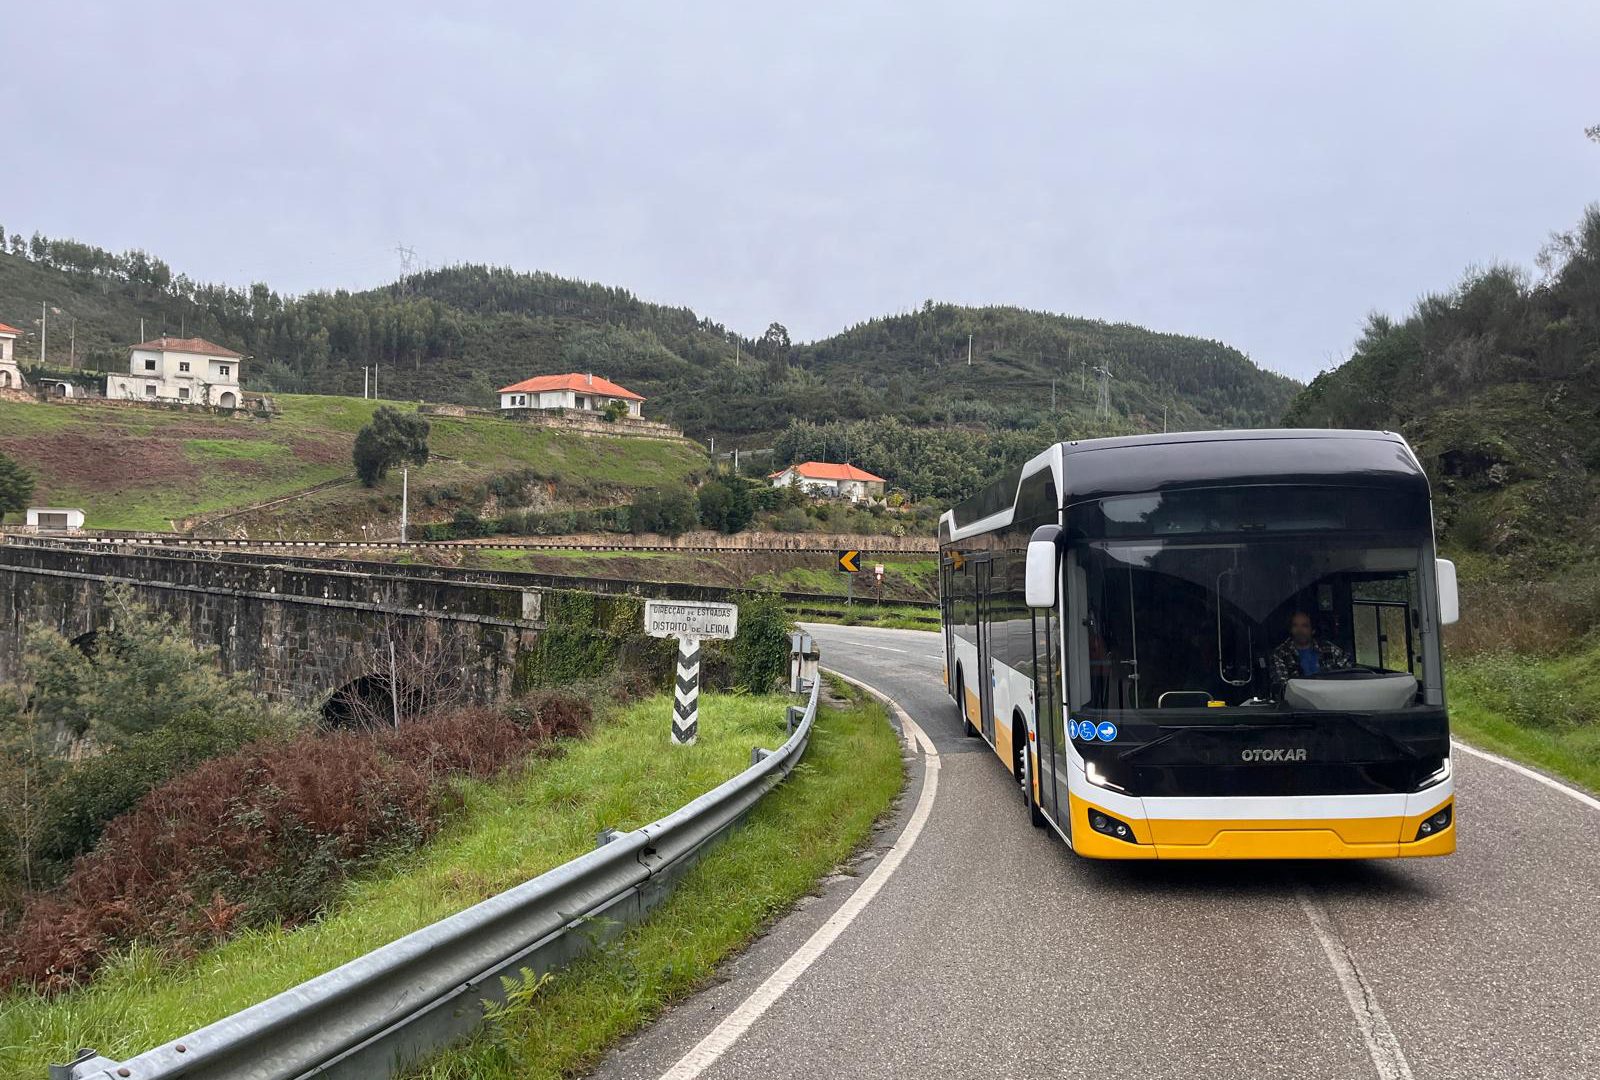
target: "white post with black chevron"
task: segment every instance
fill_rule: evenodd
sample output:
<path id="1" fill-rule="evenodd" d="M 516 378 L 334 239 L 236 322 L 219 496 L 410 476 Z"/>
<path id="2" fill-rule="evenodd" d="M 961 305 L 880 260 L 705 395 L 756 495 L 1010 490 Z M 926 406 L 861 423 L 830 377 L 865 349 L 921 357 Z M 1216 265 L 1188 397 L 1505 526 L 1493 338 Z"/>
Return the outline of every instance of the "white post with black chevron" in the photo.
<path id="1" fill-rule="evenodd" d="M 671 738 L 672 745 L 693 745 L 697 740 L 701 650 L 700 638 L 680 636 L 676 673 Z"/>

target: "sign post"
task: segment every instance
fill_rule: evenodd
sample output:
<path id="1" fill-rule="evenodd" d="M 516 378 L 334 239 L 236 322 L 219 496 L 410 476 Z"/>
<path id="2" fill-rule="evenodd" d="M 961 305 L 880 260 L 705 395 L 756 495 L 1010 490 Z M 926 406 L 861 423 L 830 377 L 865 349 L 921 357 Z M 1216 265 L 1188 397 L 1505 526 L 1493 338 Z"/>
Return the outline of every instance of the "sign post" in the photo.
<path id="1" fill-rule="evenodd" d="M 679 643 L 675 677 L 671 740 L 672 745 L 692 745 L 697 739 L 699 683 L 702 640 L 731 640 L 737 631 L 737 605 L 729 603 L 688 601 L 646 600 L 644 617 L 646 634 L 661 638 L 676 637 Z"/>
<path id="2" fill-rule="evenodd" d="M 876 601 L 880 606 L 882 603 L 882 592 L 885 570 L 884 564 L 879 563 L 874 566 L 874 572 L 876 596 Z"/>
<path id="3" fill-rule="evenodd" d="M 837 564 L 841 572 L 847 574 L 847 605 L 853 604 L 853 587 L 854 575 L 860 572 L 860 550 L 839 550 L 837 557 Z"/>

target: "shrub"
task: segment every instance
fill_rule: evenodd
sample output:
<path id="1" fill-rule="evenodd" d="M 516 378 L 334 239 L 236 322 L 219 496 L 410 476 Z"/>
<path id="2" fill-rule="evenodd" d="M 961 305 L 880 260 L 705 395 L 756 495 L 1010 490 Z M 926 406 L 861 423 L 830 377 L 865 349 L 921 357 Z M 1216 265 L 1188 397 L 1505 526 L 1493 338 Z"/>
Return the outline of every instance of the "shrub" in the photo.
<path id="1" fill-rule="evenodd" d="M 785 681 L 788 672 L 790 622 L 780 597 L 770 594 L 761 594 L 742 601 L 739 606 L 738 632 L 733 641 L 733 682 L 736 687 L 746 689 L 753 693 L 767 693 Z"/>
<path id="2" fill-rule="evenodd" d="M 437 830 L 450 803 L 438 781 L 454 776 L 488 777 L 556 738 L 581 732 L 591 718 L 587 703 L 566 695 L 544 695 L 507 710 L 472 709 L 453 712 L 378 734 L 307 734 L 291 740 L 259 743 L 199 765 L 150 792 L 135 809 L 111 822 L 95 850 L 79 858 L 61 889 L 31 898 L 17 924 L 0 937 L 0 987 L 24 984 L 46 992 L 64 989 L 89 976 L 113 951 L 137 940 L 188 952 L 243 928 L 276 921 L 296 923 L 319 914 L 345 879 L 378 859 L 416 846 Z"/>
<path id="3" fill-rule="evenodd" d="M 1487 708 L 1524 727 L 1548 729 L 1570 728 L 1600 721 L 1566 678 L 1535 658 L 1506 652 L 1484 654 L 1455 666 L 1451 673 L 1452 682 Z"/>
<path id="4" fill-rule="evenodd" d="M 676 537 L 695 527 L 698 519 L 698 510 L 694 493 L 686 487 L 642 489 L 637 495 L 631 509 L 630 524 L 633 533 L 657 533 Z"/>

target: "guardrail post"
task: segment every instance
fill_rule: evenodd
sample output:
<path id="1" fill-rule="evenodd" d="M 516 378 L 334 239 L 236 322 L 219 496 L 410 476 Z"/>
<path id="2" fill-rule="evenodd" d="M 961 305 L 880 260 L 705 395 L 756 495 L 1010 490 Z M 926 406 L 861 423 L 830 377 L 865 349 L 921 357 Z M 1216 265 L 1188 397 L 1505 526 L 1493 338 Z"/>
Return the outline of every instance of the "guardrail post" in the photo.
<path id="1" fill-rule="evenodd" d="M 791 705 L 787 707 L 786 718 L 786 732 L 792 734 L 803 721 L 806 711 L 804 706 Z"/>
<path id="2" fill-rule="evenodd" d="M 810 683 L 815 681 L 820 654 L 815 641 L 809 633 L 798 631 L 790 635 L 791 649 L 790 672 L 790 692 L 802 694 L 809 692 Z"/>
<path id="3" fill-rule="evenodd" d="M 764 759 L 772 755 L 774 751 L 761 747 L 753 747 L 751 754 L 751 766 L 759 764 Z"/>

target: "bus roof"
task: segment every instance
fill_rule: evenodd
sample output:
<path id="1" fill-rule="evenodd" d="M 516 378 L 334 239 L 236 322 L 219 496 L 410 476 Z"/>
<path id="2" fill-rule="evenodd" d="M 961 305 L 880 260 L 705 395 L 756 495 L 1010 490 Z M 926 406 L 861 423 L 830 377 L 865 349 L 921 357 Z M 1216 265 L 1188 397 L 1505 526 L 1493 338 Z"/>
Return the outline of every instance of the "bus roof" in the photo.
<path id="1" fill-rule="evenodd" d="M 1185 488 L 1256 484 L 1344 485 L 1408 490 L 1427 499 L 1429 482 L 1410 447 L 1402 437 L 1392 432 L 1328 429 L 1263 429 L 1170 433 L 1061 442 L 1063 475 L 1059 493 L 1061 505 L 1120 495 Z M 994 514 L 1013 503 L 1023 469 L 1012 470 L 955 507 L 941 520 L 940 537 Z"/>

